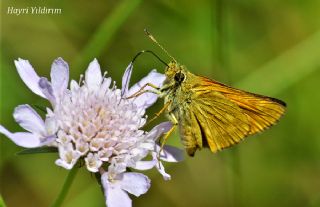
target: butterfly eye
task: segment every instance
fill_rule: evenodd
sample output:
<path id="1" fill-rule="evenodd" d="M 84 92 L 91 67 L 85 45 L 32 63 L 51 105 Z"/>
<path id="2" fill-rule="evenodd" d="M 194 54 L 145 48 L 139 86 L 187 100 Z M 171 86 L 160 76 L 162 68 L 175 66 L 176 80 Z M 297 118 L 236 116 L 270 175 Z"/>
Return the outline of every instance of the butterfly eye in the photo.
<path id="1" fill-rule="evenodd" d="M 179 73 L 176 73 L 174 78 L 175 80 L 176 81 L 180 83 L 183 81 L 184 81 L 185 77 L 185 75 L 181 72 L 177 72 Z"/>

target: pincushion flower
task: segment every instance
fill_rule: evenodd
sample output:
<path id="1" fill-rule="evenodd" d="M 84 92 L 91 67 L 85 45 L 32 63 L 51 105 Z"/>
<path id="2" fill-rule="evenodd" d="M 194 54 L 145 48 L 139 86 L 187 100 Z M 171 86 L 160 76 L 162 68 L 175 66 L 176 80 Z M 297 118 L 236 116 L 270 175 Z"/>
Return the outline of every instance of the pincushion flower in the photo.
<path id="1" fill-rule="evenodd" d="M 156 142 L 161 135 L 169 130 L 171 124 L 167 121 L 156 126 L 149 132 L 142 129 L 146 122 L 145 110 L 157 100 L 157 95 L 150 93 L 146 93 L 131 99 L 126 98 L 139 90 L 144 84 L 149 82 L 160 87 L 165 78 L 165 76 L 153 70 L 144 78 L 129 89 L 129 82 L 133 67 L 131 62 L 126 70 L 122 79 L 122 89 L 118 89 L 110 77 L 102 76 L 99 64 L 95 58 L 89 65 L 82 80 L 78 82 L 71 80 L 69 85 L 69 66 L 61 57 L 53 62 L 51 69 L 51 81 L 44 77 L 39 77 L 27 60 L 19 59 L 14 62 L 20 76 L 26 85 L 36 94 L 48 100 L 53 108 L 47 108 L 44 121 L 30 105 L 21 105 L 16 108 L 13 115 L 18 124 L 29 132 L 21 132 L 13 133 L 0 125 L 0 133 L 4 134 L 16 144 L 26 148 L 32 148 L 44 146 L 57 147 L 60 156 L 55 163 L 66 169 L 72 169 L 79 159 L 83 160 L 88 171 L 101 174 L 101 181 L 106 198 L 106 203 L 109 207 L 116 206 L 131 206 L 131 200 L 127 193 L 137 196 L 146 193 L 150 186 L 150 181 L 148 177 L 138 172 L 127 172 L 128 168 L 139 170 L 145 170 L 156 167 L 166 180 L 171 178 L 165 171 L 157 155 L 159 152 L 163 161 L 176 162 L 181 160 L 182 151 L 166 145 L 161 152 Z M 149 154 L 152 160 L 144 160 Z"/>

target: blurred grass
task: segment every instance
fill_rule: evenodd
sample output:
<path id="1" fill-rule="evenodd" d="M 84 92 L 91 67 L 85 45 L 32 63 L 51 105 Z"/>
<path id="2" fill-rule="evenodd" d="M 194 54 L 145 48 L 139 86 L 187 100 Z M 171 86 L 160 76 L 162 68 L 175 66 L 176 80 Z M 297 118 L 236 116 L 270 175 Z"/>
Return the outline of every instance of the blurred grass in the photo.
<path id="1" fill-rule="evenodd" d="M 130 15 L 138 7 L 142 0 L 125 0 L 121 2 L 117 6 L 110 14 L 106 16 L 102 23 L 97 30 L 93 34 L 86 45 L 82 50 L 80 54 L 76 59 L 74 65 L 76 68 L 80 68 L 80 67 L 85 65 L 93 59 L 100 56 L 104 48 L 108 48 L 109 44 L 113 37 L 125 21 Z"/>
<path id="2" fill-rule="evenodd" d="M 182 1 L 98 1 L 88 2 L 83 0 L 63 2 L 49 0 L 40 4 L 62 7 L 65 12 L 59 16 L 11 16 L 1 13 L 1 65 L 0 122 L 13 131 L 20 130 L 14 122 L 11 114 L 16 105 L 26 103 L 46 104 L 28 90 L 19 78 L 13 64 L 13 59 L 20 57 L 29 59 L 39 73 L 48 76 L 51 61 L 58 56 L 64 57 L 70 64 L 72 77 L 76 79 L 93 57 L 98 57 L 102 68 L 108 67 L 109 74 L 119 80 L 127 64 L 138 51 L 150 48 L 162 56 L 162 52 L 144 37 L 143 28 L 148 27 L 162 44 L 180 61 L 196 74 L 204 75 L 240 88 L 270 96 L 274 95 L 288 103 L 288 112 L 278 125 L 262 134 L 247 140 L 235 148 L 213 155 L 205 150 L 198 152 L 195 158 L 188 158 L 182 163 L 166 166 L 173 179 L 165 183 L 155 170 L 147 173 L 152 179 L 152 186 L 147 194 L 133 200 L 135 206 L 240 206 L 230 200 L 233 186 L 228 184 L 238 178 L 242 185 L 238 195 L 242 206 L 320 206 L 320 158 L 319 107 L 320 95 L 317 91 L 320 78 L 319 66 L 320 26 L 319 10 L 320 2 L 308 0 L 303 2 L 297 1 L 211 1 L 207 0 L 186 2 Z M 53 201 L 60 189 L 68 171 L 53 165 L 57 155 L 40 155 L 14 156 L 19 149 L 1 135 L 0 144 L 1 153 L 0 192 L 9 206 L 47 206 Z M 103 195 L 94 178 L 85 169 L 80 171 L 66 199 L 65 206 L 104 206 Z M 155 66 L 163 67 L 152 59 L 147 57 L 136 62 L 132 79 L 136 81 Z M 36 5 L 40 3 L 34 0 L 26 1 L 2 1 L 1 11 L 5 11 L 7 5 L 22 6 Z M 231 154 L 239 155 L 239 169 L 241 177 L 233 176 Z M 220 15 L 223 21 L 221 26 L 228 30 L 219 31 L 215 18 Z M 181 146 L 177 132 L 168 142 Z M 226 4 L 227 8 L 224 12 L 216 6 L 220 3 Z M 163 105 L 160 103 L 150 110 L 150 114 Z"/>
<path id="3" fill-rule="evenodd" d="M 305 78 L 320 68 L 320 62 L 319 58 L 320 50 L 320 31 L 316 31 L 316 32 L 302 42 L 283 52 L 284 53 L 266 63 L 265 65 L 261 67 L 249 74 L 241 81 L 236 84 L 237 87 L 246 89 L 255 88 L 262 93 L 273 95 L 276 95 L 287 89 L 294 84 Z"/>
<path id="4" fill-rule="evenodd" d="M 6 207 L 5 203 L 1 195 L 0 196 L 0 207 Z"/>

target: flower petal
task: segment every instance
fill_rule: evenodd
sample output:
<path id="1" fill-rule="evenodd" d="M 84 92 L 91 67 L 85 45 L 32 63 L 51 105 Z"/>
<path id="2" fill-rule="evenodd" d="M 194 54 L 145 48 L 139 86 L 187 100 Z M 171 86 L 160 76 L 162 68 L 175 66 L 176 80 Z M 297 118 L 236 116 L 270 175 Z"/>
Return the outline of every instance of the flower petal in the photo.
<path id="1" fill-rule="evenodd" d="M 156 140 L 164 133 L 165 133 L 172 127 L 172 123 L 168 121 L 169 122 L 163 122 L 153 128 L 147 135 L 147 137 L 151 139 Z"/>
<path id="2" fill-rule="evenodd" d="M 66 143 L 66 145 L 59 145 L 59 155 L 60 159 L 56 160 L 55 163 L 57 165 L 65 168 L 66 169 L 71 169 L 77 162 L 81 155 L 80 152 L 77 151 L 73 149 L 73 147 L 72 143 Z"/>
<path id="3" fill-rule="evenodd" d="M 102 164 L 103 164 L 98 155 L 98 154 L 89 153 L 85 159 L 86 166 L 89 171 L 92 172 L 98 172 L 98 171 Z"/>
<path id="4" fill-rule="evenodd" d="M 165 145 L 160 153 L 160 159 L 167 162 L 179 162 L 183 160 L 184 158 L 184 152 L 183 150 L 169 145 Z M 158 152 L 160 150 L 160 146 L 158 145 L 156 145 L 156 151 Z"/>
<path id="5" fill-rule="evenodd" d="M 126 192 L 124 191 L 119 188 L 111 188 L 107 191 L 106 198 L 106 205 L 109 207 L 131 207 L 132 205 L 132 201 Z"/>
<path id="6" fill-rule="evenodd" d="M 42 91 L 39 87 L 38 83 L 40 78 L 36 73 L 33 68 L 29 62 L 30 61 L 24 60 L 19 58 L 19 59 L 14 61 L 15 65 L 20 76 L 23 81 L 31 91 L 32 91 L 36 94 L 44 98 L 46 98 L 46 97 L 42 92 Z"/>
<path id="7" fill-rule="evenodd" d="M 55 145 L 54 141 L 58 138 L 57 137 L 54 133 L 54 135 L 49 135 L 44 137 L 40 137 L 40 146 L 48 145 L 49 146 L 55 146 Z"/>
<path id="8" fill-rule="evenodd" d="M 158 165 L 157 163 L 156 166 L 158 170 L 162 175 L 164 179 L 165 181 L 166 179 L 166 181 L 171 179 L 171 174 L 170 176 L 167 172 L 166 174 L 163 164 L 159 161 Z"/>
<path id="9" fill-rule="evenodd" d="M 148 170 L 154 167 L 157 163 L 157 161 L 155 160 L 151 160 L 149 161 L 138 161 L 134 164 L 136 165 L 131 167 L 135 169 L 138 170 Z"/>
<path id="10" fill-rule="evenodd" d="M 45 96 L 51 103 L 54 106 L 56 103 L 56 99 L 54 95 L 53 89 L 50 82 L 47 80 L 48 79 L 43 77 L 39 79 L 39 84 L 38 82 L 39 88 L 40 88 L 42 92 Z"/>
<path id="11" fill-rule="evenodd" d="M 112 80 L 109 76 L 109 78 L 103 78 L 102 85 L 101 83 L 100 89 L 100 93 L 105 94 L 108 90 L 110 86 Z"/>
<path id="12" fill-rule="evenodd" d="M 69 67 L 67 63 L 60 57 L 55 60 L 54 61 L 51 67 L 51 79 L 52 87 L 56 97 L 58 97 L 67 89 L 69 78 Z"/>
<path id="13" fill-rule="evenodd" d="M 88 68 L 85 73 L 85 80 L 86 84 L 89 89 L 97 89 L 100 85 L 102 81 L 102 76 L 100 66 L 96 58 L 89 64 Z"/>
<path id="14" fill-rule="evenodd" d="M 45 126 L 44 122 L 37 112 L 28 105 L 20 105 L 16 107 L 14 112 L 13 115 L 17 123 L 18 121 L 19 125 L 25 129 L 30 132 L 35 133 L 38 135 L 45 135 Z"/>
<path id="15" fill-rule="evenodd" d="M 78 90 L 80 87 L 78 83 L 74 80 L 71 80 L 70 83 L 70 90 L 73 91 Z"/>
<path id="16" fill-rule="evenodd" d="M 159 160 L 158 159 L 158 154 L 157 152 L 153 152 L 152 154 L 153 160 L 155 160 L 157 162 L 155 166 L 156 166 L 157 170 L 161 173 L 165 181 L 166 180 L 170 180 L 171 178 L 171 176 L 167 173 L 166 173 L 163 165 L 161 161 Z"/>
<path id="17" fill-rule="evenodd" d="M 161 87 L 166 77 L 165 76 L 165 75 L 159 73 L 154 70 L 153 69 L 147 76 L 142 79 L 128 90 L 128 95 L 131 95 L 135 93 L 142 88 L 145 84 L 150 83 L 158 87 Z M 137 106 L 142 108 L 145 109 L 152 105 L 157 99 L 158 97 L 158 95 L 153 93 L 145 93 L 135 98 L 134 101 Z M 144 89 L 146 90 L 155 90 L 149 86 Z"/>
<path id="18" fill-rule="evenodd" d="M 131 194 L 132 194 L 138 197 L 139 196 L 142 194 L 146 193 L 150 187 L 150 179 L 146 176 L 144 174 L 132 172 L 127 172 L 129 173 L 123 173 L 123 176 L 120 185 L 123 190 L 125 190 Z"/>
<path id="19" fill-rule="evenodd" d="M 133 63 L 131 61 L 130 63 L 127 67 L 122 78 L 122 85 L 121 96 L 123 96 L 127 94 L 128 92 L 130 80 L 132 72 L 133 67 Z"/>
<path id="20" fill-rule="evenodd" d="M 10 132 L 1 125 L 0 126 L 0 133 L 4 134 L 5 135 L 17 145 L 22 147 L 29 148 L 39 147 L 41 146 L 40 137 L 34 134 L 26 132 L 22 132 L 12 133 Z"/>
<path id="21" fill-rule="evenodd" d="M 45 120 L 45 124 L 44 122 L 45 126 L 46 134 L 48 135 L 52 135 L 56 133 L 58 131 L 58 127 L 59 127 L 56 119 L 54 119 L 56 118 L 52 116 L 48 116 L 48 114 Z"/>
<path id="22" fill-rule="evenodd" d="M 112 157 L 110 161 L 109 162 L 111 163 L 108 168 L 108 172 L 111 174 L 117 175 L 115 174 L 120 174 L 126 171 L 127 165 L 127 163 L 125 162 L 120 161 L 119 163 L 117 160 L 118 157 L 119 159 L 119 156 L 115 157 Z"/>
<path id="23" fill-rule="evenodd" d="M 110 183 L 108 179 L 108 173 L 104 173 L 101 177 L 101 182 L 103 186 L 106 199 L 106 205 L 109 207 L 131 207 L 132 205 L 132 201 L 126 192 L 121 189 L 119 183 L 120 182 Z"/>

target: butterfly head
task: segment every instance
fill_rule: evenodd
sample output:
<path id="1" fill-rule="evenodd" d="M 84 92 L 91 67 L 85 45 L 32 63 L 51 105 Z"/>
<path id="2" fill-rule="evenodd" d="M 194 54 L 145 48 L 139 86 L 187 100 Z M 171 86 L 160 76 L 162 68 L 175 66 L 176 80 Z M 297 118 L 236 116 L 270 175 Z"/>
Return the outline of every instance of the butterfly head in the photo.
<path id="1" fill-rule="evenodd" d="M 182 65 L 181 65 L 175 61 L 173 61 L 169 63 L 165 70 L 165 74 L 168 80 L 170 80 L 170 82 L 174 82 L 174 83 L 179 85 L 185 80 L 186 76 L 186 70 L 184 66 Z"/>

